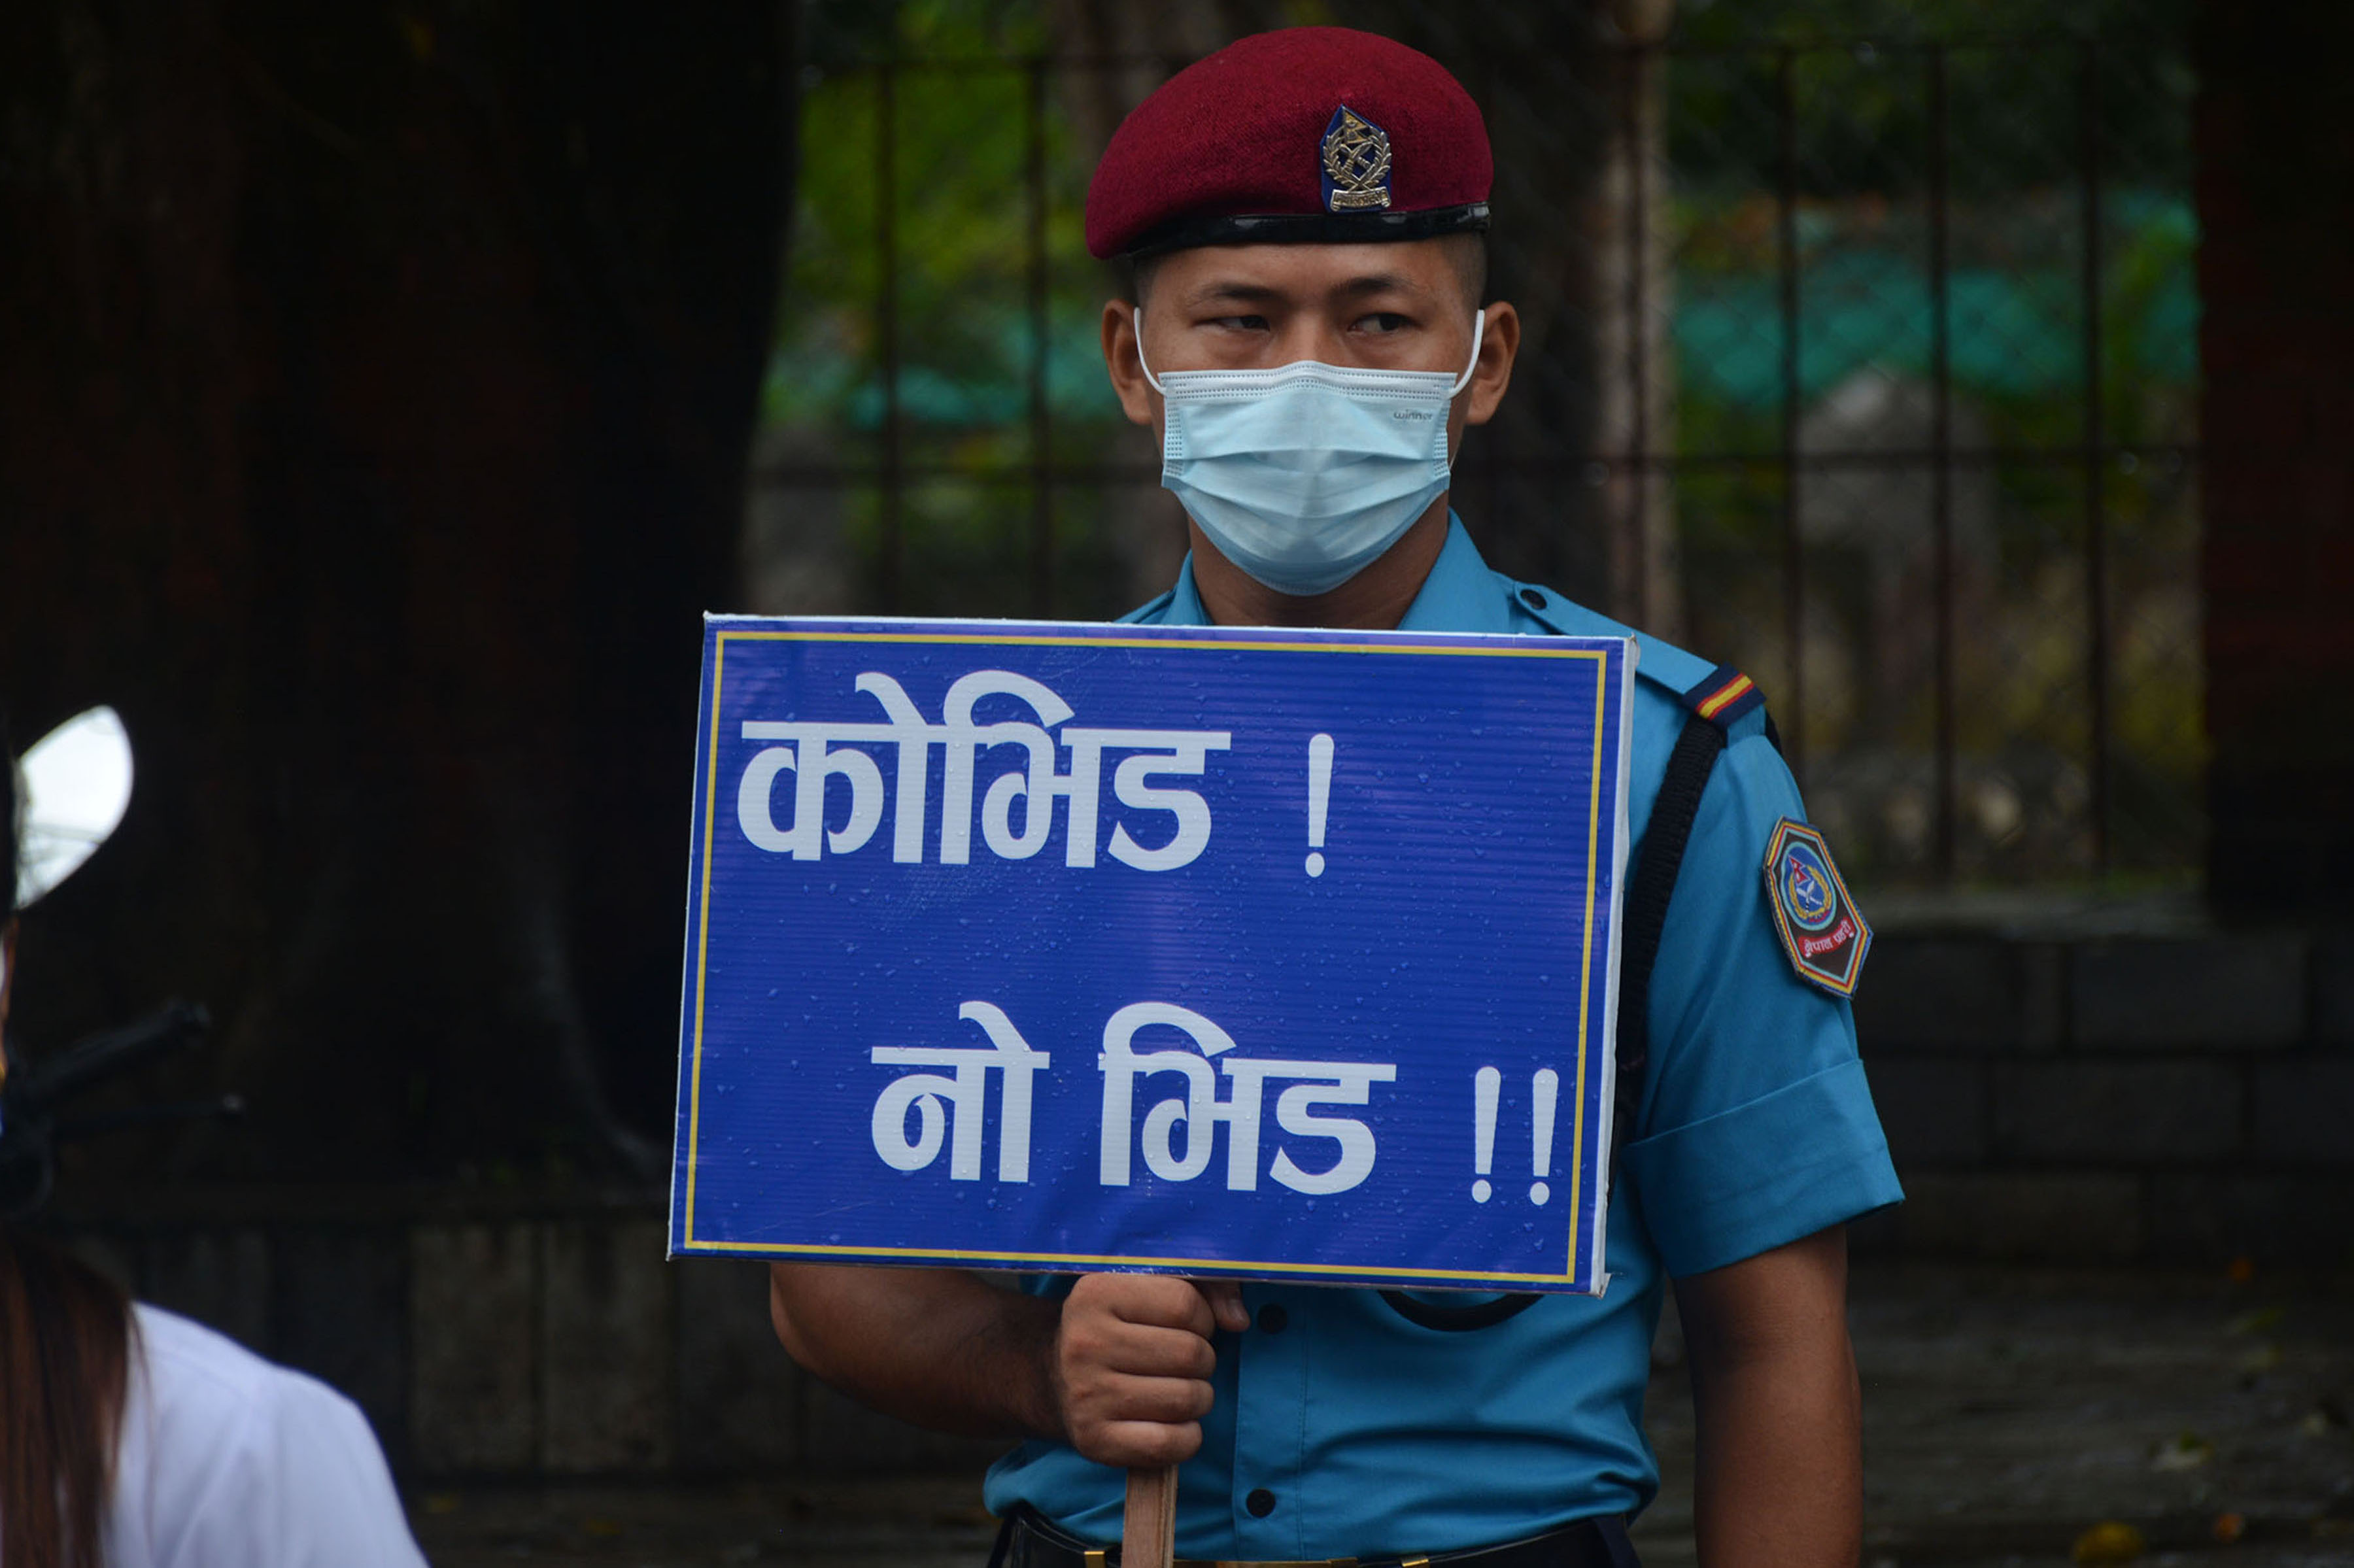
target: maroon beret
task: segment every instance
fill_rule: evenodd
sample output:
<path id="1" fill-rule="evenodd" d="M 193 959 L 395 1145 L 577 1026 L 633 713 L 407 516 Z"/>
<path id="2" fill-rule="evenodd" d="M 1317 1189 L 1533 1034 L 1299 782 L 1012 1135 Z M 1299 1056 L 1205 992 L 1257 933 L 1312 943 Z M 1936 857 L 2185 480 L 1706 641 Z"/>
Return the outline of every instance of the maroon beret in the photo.
<path id="1" fill-rule="evenodd" d="M 1142 255 L 1200 245 L 1412 239 L 1487 228 L 1493 159 L 1479 109 L 1450 74 L 1431 58 L 1387 37 L 1340 27 L 1299 27 L 1246 37 L 1185 68 L 1146 99 L 1119 126 L 1095 174 L 1087 200 L 1087 240 L 1094 256 Z"/>

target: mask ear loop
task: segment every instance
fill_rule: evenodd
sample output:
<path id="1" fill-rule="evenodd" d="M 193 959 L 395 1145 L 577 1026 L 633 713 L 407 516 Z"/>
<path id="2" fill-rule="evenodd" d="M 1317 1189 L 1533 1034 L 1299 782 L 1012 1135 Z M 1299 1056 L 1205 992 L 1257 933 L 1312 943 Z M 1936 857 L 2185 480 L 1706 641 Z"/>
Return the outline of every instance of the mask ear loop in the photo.
<path id="1" fill-rule="evenodd" d="M 1166 396 L 1164 388 L 1145 361 L 1142 332 L 1143 312 L 1140 306 L 1134 311 L 1133 321 L 1140 366 L 1149 386 L 1157 393 Z"/>
<path id="2" fill-rule="evenodd" d="M 1475 331 L 1469 361 L 1462 374 L 1451 386 L 1448 395 L 1450 400 L 1463 392 L 1476 374 L 1484 336 L 1485 310 L 1475 311 Z M 1150 369 L 1145 358 L 1143 344 L 1143 311 L 1140 306 L 1134 313 L 1133 319 L 1140 368 L 1151 389 L 1165 397 L 1165 389 Z"/>
<path id="3" fill-rule="evenodd" d="M 1484 335 L 1485 310 L 1475 311 L 1475 327 L 1473 343 L 1469 362 L 1461 376 L 1450 388 L 1449 397 L 1450 400 L 1463 392 L 1476 374 Z"/>

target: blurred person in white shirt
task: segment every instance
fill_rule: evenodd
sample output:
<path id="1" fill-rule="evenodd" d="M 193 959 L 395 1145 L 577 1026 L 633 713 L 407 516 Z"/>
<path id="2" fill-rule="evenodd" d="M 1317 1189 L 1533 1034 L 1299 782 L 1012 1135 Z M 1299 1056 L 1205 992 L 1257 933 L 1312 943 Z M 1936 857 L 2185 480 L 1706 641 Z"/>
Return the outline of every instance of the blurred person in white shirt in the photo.
<path id="1" fill-rule="evenodd" d="M 270 1362 L 202 1325 L 127 1297 L 111 1281 L 23 1226 L 0 1221 L 0 1564 L 26 1568 L 423 1568 L 380 1448 L 364 1416 L 350 1401 L 318 1381 Z M 22 793 L 14 754 L 0 741 L 0 1031 L 14 987 Z"/>

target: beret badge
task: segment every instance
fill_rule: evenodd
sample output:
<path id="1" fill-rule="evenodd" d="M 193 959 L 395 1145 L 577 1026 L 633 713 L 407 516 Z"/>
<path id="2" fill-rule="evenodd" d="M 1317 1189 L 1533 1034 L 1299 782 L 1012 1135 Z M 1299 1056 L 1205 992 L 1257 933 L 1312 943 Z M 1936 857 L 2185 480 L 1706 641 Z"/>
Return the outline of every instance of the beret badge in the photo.
<path id="1" fill-rule="evenodd" d="M 1326 210 L 1334 214 L 1384 209 L 1391 206 L 1392 148 L 1385 131 L 1344 106 L 1337 108 L 1326 129 L 1321 146 L 1322 184 Z"/>

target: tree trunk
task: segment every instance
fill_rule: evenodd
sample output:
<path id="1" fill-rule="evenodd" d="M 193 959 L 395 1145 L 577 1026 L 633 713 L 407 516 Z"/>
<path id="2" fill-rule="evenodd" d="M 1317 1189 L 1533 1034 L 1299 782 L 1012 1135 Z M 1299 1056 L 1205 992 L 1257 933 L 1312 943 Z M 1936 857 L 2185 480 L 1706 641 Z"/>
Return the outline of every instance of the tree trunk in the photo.
<path id="1" fill-rule="evenodd" d="M 2201 90 L 2195 122 L 2200 249 L 2204 642 L 2210 746 L 2210 896 L 2228 917 L 2264 924 L 2298 917 L 2345 920 L 2354 909 L 2354 454 L 2349 448 L 2349 361 L 2354 361 L 2354 148 L 2340 106 L 2342 62 L 2354 47 L 2354 14 L 2342 7 L 2294 7 L 2267 16 L 2205 0 L 2193 28 Z"/>
<path id="2" fill-rule="evenodd" d="M 656 1170 L 671 1112 L 683 853 L 701 612 L 729 599 L 745 461 L 790 207 L 793 79 L 789 9 L 533 3 L 358 9 L 309 5 L 34 0 L 0 20 L 0 93 L 10 107 L 0 193 L 0 641 L 18 740 L 90 702 L 122 709 L 141 766 L 122 837 L 27 921 L 19 1031 L 34 1053 L 176 992 L 212 1003 L 225 1045 L 178 1076 L 242 1089 L 251 1118 L 108 1161 L 217 1173 L 384 1180 L 497 1166 Z"/>

